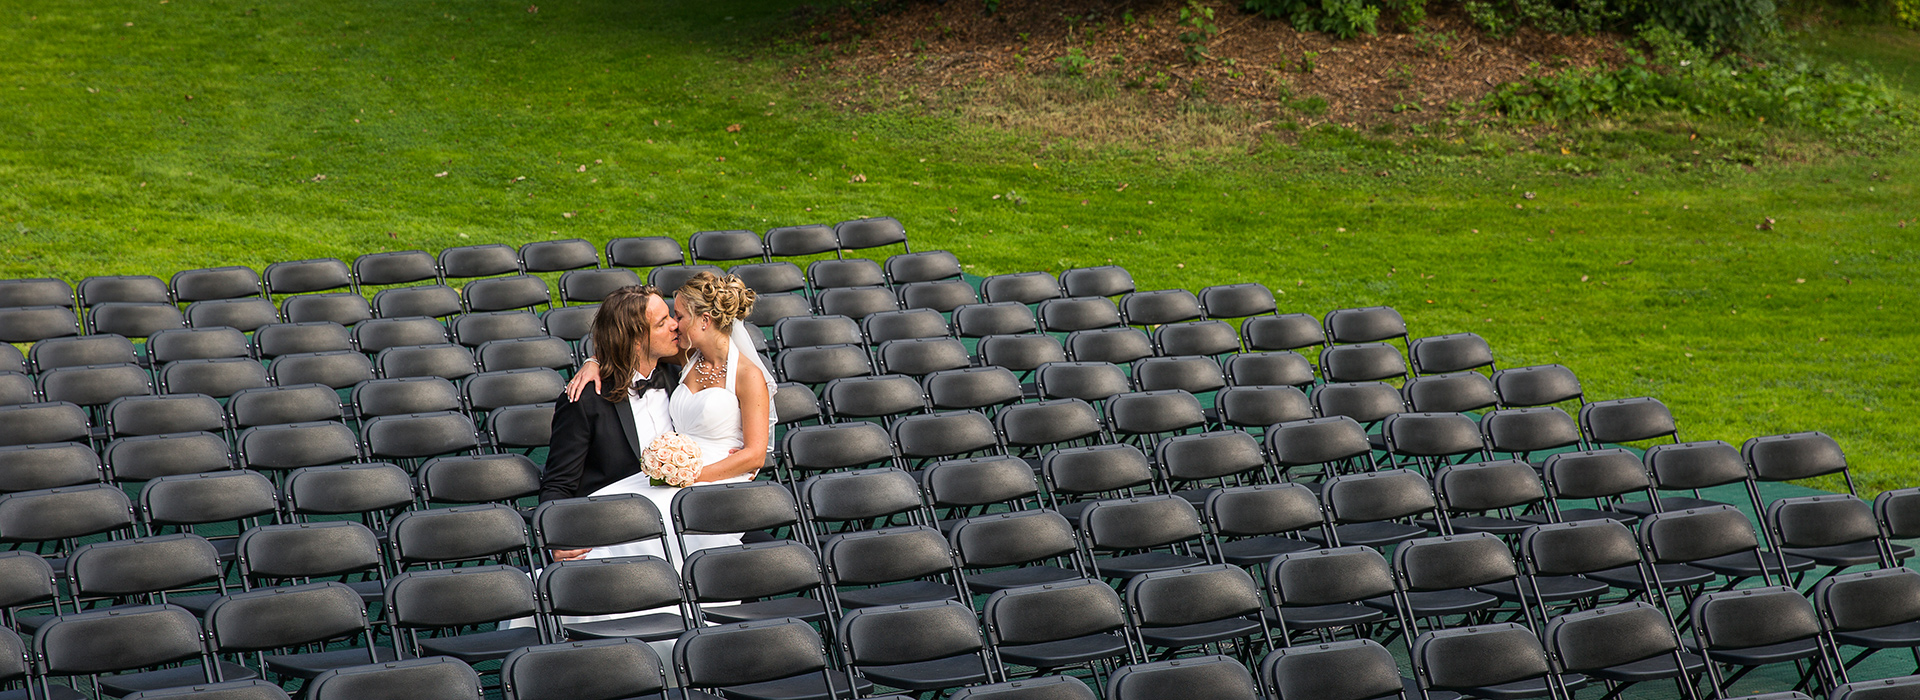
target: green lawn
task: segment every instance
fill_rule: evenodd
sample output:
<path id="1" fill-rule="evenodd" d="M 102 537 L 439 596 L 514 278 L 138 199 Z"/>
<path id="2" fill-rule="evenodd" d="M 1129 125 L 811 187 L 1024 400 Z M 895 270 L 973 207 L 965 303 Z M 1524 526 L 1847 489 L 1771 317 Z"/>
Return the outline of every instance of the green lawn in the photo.
<path id="1" fill-rule="evenodd" d="M 855 113 L 788 77 L 768 50 L 798 0 L 727 3 L 574 1 L 527 4 L 471 2 L 249 4 L 222 0 L 22 1 L 1 14 L 0 213 L 0 277 L 172 272 L 177 269 L 489 242 L 693 233 L 892 215 L 905 221 L 916 248 L 950 248 L 977 274 L 1120 263 L 1146 288 L 1262 281 L 1290 312 L 1385 304 L 1402 310 L 1416 336 L 1471 331 L 1487 337 L 1504 367 L 1557 361 L 1575 369 L 1592 399 L 1652 395 L 1672 406 L 1685 438 L 1741 441 L 1754 435 L 1820 429 L 1839 439 L 1867 490 L 1913 485 L 1920 357 L 1910 313 L 1916 299 L 1915 198 L 1920 159 L 1905 146 L 1799 165 L 1768 160 L 1754 171 L 1706 155 L 1686 174 L 1652 160 L 1601 164 L 1577 153 L 1466 158 L 1418 153 L 1380 156 L 1370 147 L 1275 148 L 1234 155 L 1083 149 L 901 107 Z M 1896 66 L 1917 58 L 1910 34 L 1875 43 L 1835 36 L 1821 50 Z"/>

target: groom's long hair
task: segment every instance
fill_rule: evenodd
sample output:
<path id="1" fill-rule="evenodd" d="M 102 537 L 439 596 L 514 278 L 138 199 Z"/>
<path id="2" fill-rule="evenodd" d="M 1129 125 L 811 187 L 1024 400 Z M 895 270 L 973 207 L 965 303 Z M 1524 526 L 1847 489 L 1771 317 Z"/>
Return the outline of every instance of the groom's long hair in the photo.
<path id="1" fill-rule="evenodd" d="M 592 337 L 595 352 L 599 365 L 601 397 L 610 402 L 625 400 L 635 376 L 639 358 L 635 347 L 650 347 L 650 329 L 645 314 L 650 298 L 659 297 L 659 291 L 651 285 L 636 285 L 618 288 L 604 300 L 594 317 Z"/>

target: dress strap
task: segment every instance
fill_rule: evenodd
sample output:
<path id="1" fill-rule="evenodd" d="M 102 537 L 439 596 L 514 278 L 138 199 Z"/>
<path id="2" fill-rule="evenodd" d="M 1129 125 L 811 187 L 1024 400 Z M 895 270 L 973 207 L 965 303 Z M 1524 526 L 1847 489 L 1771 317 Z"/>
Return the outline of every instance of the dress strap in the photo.
<path id="1" fill-rule="evenodd" d="M 725 383 L 724 384 L 727 391 L 731 393 L 735 392 L 736 380 L 736 370 L 740 354 L 739 348 L 730 348 L 726 365 Z"/>

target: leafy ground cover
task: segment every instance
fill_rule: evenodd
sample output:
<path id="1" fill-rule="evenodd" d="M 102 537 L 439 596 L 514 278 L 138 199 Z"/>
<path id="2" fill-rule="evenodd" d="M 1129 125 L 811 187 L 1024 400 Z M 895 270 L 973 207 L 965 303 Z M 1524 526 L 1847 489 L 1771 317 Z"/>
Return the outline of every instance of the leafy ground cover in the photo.
<path id="1" fill-rule="evenodd" d="M 1090 147 L 908 106 L 850 110 L 820 83 L 796 79 L 772 47 L 793 29 L 794 0 L 729 3 L 568 1 L 531 5 L 470 0 L 398 4 L 351 1 L 256 6 L 234 0 L 125 0 L 85 4 L 32 1 L 7 7 L 0 37 L 13 58 L 0 65 L 0 277 L 168 274 L 177 269 L 477 243 L 691 233 L 893 215 L 905 221 L 916 248 L 949 248 L 976 274 L 1120 263 L 1147 289 L 1258 281 L 1275 289 L 1290 312 L 1385 304 L 1402 310 L 1417 336 L 1470 331 L 1486 336 L 1503 366 L 1562 362 L 1580 374 L 1591 398 L 1655 395 L 1673 408 L 1685 438 L 1738 441 L 1761 434 L 1820 429 L 1837 437 L 1869 491 L 1914 484 L 1920 352 L 1915 350 L 1915 186 L 1920 164 L 1904 135 L 1806 157 L 1772 152 L 1766 132 L 1701 129 L 1683 119 L 1654 129 L 1601 123 L 1511 155 L 1501 139 L 1383 143 L 1341 128 L 1309 129 L 1295 146 L 1236 151 Z M 1895 67 L 1913 62 L 1911 34 L 1871 42 L 1839 35 L 1812 49 Z M 1911 98 L 1915 75 L 1889 76 Z"/>

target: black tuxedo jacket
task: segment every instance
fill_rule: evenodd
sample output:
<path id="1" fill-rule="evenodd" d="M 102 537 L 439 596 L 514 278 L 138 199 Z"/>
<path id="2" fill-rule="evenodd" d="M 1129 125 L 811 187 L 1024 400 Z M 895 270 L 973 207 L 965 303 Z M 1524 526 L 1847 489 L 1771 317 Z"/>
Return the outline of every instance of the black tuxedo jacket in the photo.
<path id="1" fill-rule="evenodd" d="M 564 393 L 558 399 L 552 422 L 552 433 L 548 456 L 541 480 L 540 501 L 587 496 L 604 487 L 641 471 L 640 455 L 643 448 L 634 432 L 633 411 L 628 399 L 610 402 L 596 394 L 584 391 L 578 401 L 568 401 Z M 661 363 L 644 386 L 648 390 L 671 391 L 678 382 L 680 366 Z"/>

